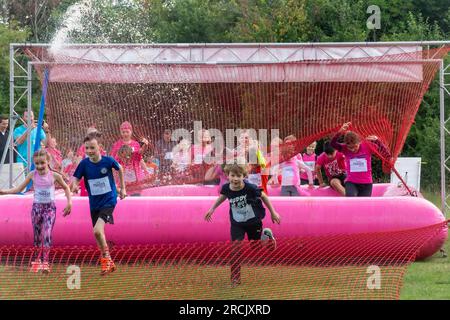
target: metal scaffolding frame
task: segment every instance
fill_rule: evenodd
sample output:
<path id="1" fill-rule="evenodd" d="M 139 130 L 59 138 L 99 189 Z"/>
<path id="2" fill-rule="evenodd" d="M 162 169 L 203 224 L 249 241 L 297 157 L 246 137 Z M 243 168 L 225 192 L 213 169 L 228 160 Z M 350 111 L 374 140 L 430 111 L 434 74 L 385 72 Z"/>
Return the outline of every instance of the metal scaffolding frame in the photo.
<path id="1" fill-rule="evenodd" d="M 411 54 L 411 60 L 418 59 L 414 54 L 418 47 L 428 49 L 432 47 L 440 48 L 450 45 L 450 41 L 406 41 L 404 42 L 359 42 L 321 43 L 240 43 L 232 44 L 228 43 L 206 44 L 76 44 L 64 45 L 61 49 L 74 53 L 71 49 L 76 49 L 77 55 L 72 57 L 71 63 L 76 64 L 83 63 L 94 58 L 95 62 L 126 64 L 135 61 L 145 64 L 239 64 L 282 63 L 291 61 L 324 59 L 329 60 L 342 59 L 356 56 L 361 58 L 374 56 L 373 48 L 377 48 L 376 55 L 381 56 L 395 54 Z M 27 98 L 27 109 L 29 113 L 32 109 L 32 95 L 33 65 L 48 62 L 45 53 L 52 46 L 48 44 L 11 43 L 10 48 L 10 123 L 17 119 L 24 121 L 16 111 L 16 107 L 21 100 Z M 441 209 L 445 216 L 450 212 L 450 191 L 447 195 L 446 175 L 450 176 L 450 150 L 446 149 L 446 138 L 450 140 L 450 107 L 445 108 L 450 98 L 450 64 L 441 59 L 439 68 L 440 102 L 440 151 L 441 173 Z M 44 49 L 42 55 L 33 57 L 35 62 L 18 58 L 24 56 L 24 49 L 31 47 Z M 23 171 L 17 177 L 13 176 L 13 162 L 14 152 L 10 152 L 10 163 L 9 180 L 10 188 Z M 31 149 L 30 136 L 28 134 L 28 152 L 27 167 L 23 170 L 28 172 L 30 165 Z M 10 149 L 15 150 L 14 142 L 11 138 Z M 0 163 L 0 172 L 4 164 Z M 28 126 L 32 124 L 28 120 Z M 429 59 L 435 58 L 430 55 Z"/>

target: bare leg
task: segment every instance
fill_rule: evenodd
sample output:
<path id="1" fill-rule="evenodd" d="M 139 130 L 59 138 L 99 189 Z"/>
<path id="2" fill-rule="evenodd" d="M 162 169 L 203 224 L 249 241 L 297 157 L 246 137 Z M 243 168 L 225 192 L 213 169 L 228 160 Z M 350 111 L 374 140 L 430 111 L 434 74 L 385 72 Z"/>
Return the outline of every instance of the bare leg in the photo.
<path id="1" fill-rule="evenodd" d="M 334 190 L 335 190 L 340 194 L 343 196 L 345 196 L 345 189 L 343 185 L 342 185 L 340 180 L 336 178 L 335 178 L 330 181 L 330 184 Z"/>
<path id="2" fill-rule="evenodd" d="M 106 257 L 108 258 L 110 257 L 109 253 L 109 249 L 106 240 L 104 228 L 105 226 L 105 222 L 103 219 L 99 218 L 96 223 L 94 227 L 94 235 L 96 239 L 97 244 L 102 254 L 102 257 Z"/>

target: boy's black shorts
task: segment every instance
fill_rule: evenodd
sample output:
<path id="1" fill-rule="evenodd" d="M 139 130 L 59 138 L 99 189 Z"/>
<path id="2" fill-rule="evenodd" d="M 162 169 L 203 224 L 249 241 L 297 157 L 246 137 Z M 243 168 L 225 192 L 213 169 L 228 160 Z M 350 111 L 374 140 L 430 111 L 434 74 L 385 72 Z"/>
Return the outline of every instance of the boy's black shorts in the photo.
<path id="1" fill-rule="evenodd" d="M 345 180 L 347 176 L 345 175 L 347 174 L 340 174 L 342 175 L 335 176 L 330 179 L 330 181 L 331 183 L 331 180 L 336 179 L 340 180 L 340 181 L 343 187 L 344 185 L 345 187 Z"/>
<path id="2" fill-rule="evenodd" d="M 100 218 L 106 223 L 114 224 L 113 213 L 115 207 L 107 207 L 103 208 L 94 210 L 91 210 L 91 216 L 93 227 L 96 223 L 99 218 Z"/>
<path id="3" fill-rule="evenodd" d="M 259 219 L 254 222 L 255 223 L 247 224 L 231 224 L 231 239 L 232 241 L 236 241 L 236 240 L 240 241 L 244 240 L 245 236 L 245 234 L 247 234 L 248 240 L 259 240 L 261 239 L 262 229 L 262 221 Z"/>

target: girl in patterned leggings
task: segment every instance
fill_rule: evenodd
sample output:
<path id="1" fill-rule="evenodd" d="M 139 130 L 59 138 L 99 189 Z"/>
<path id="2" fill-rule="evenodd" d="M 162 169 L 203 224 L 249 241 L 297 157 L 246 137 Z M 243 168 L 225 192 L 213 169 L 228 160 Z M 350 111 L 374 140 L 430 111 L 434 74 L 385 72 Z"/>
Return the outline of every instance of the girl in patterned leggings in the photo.
<path id="1" fill-rule="evenodd" d="M 48 273 L 50 272 L 49 259 L 49 253 L 52 242 L 52 231 L 55 221 L 56 216 L 55 195 L 55 182 L 58 182 L 64 189 L 67 200 L 67 204 L 63 211 L 64 216 L 70 214 L 72 204 L 70 190 L 60 174 L 50 170 L 49 164 L 51 159 L 49 154 L 44 150 L 39 150 L 33 156 L 35 169 L 29 173 L 23 183 L 16 187 L 8 190 L 0 190 L 0 194 L 14 194 L 23 190 L 32 180 L 34 188 L 34 198 L 31 215 L 34 234 L 34 242 L 35 252 L 30 271 Z"/>

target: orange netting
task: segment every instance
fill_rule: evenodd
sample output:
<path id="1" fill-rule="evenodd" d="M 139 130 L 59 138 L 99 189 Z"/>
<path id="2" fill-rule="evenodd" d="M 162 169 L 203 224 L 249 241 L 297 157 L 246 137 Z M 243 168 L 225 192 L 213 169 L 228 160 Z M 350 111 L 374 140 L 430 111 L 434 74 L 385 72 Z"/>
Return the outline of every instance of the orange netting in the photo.
<path id="1" fill-rule="evenodd" d="M 267 138 L 256 137 L 265 156 L 270 152 L 270 143 L 274 136 L 270 129 L 278 130 L 280 139 L 292 134 L 297 138 L 293 148 L 282 149 L 280 161 L 290 158 L 314 141 L 329 137 L 338 130 L 343 123 L 352 121 L 351 129 L 364 138 L 370 135 L 376 135 L 389 151 L 389 155 L 379 155 L 384 162 L 384 168 L 387 172 L 400 153 L 424 95 L 439 68 L 439 60 L 449 51 L 448 47 L 431 50 L 369 58 L 291 62 L 287 63 L 249 64 L 188 64 L 182 65 L 97 63 L 81 59 L 74 63 L 72 58 L 62 56 L 56 61 L 48 57 L 48 64 L 40 64 L 37 68 L 41 74 L 44 67 L 50 70 L 50 82 L 48 88 L 46 114 L 51 132 L 65 152 L 70 149 L 77 151 L 89 126 L 95 125 L 103 134 L 103 146 L 108 153 L 114 142 L 120 139 L 120 124 L 128 120 L 133 126 L 133 139 L 138 140 L 145 137 L 150 141 L 150 148 L 143 158 L 150 164 L 152 155 L 158 158 L 160 166 L 165 157 L 158 153 L 157 146 L 165 129 L 185 129 L 190 135 L 190 146 L 186 152 L 190 162 L 182 158 L 178 169 L 170 164 L 164 175 L 154 176 L 150 174 L 126 181 L 133 190 L 156 185 L 204 182 L 206 172 L 212 165 L 201 160 L 200 164 L 194 163 L 195 147 L 194 121 L 201 121 L 202 128 L 219 130 L 225 139 L 227 129 L 250 128 L 259 134 L 268 129 Z M 214 155 L 232 157 L 222 149 L 215 151 Z"/>
<path id="2" fill-rule="evenodd" d="M 7 299 L 399 299 L 404 274 L 409 265 L 423 246 L 431 241 L 447 226 L 447 222 L 418 229 L 391 232 L 278 239 L 276 248 L 269 242 L 192 243 L 167 245 L 112 246 L 111 254 L 118 268 L 114 273 L 101 276 L 98 263 L 99 253 L 95 247 L 55 247 L 50 252 L 51 272 L 47 275 L 29 272 L 33 251 L 33 247 L 13 246 L 0 246 L 0 299 Z M 230 286 L 230 269 L 240 270 L 241 284 L 235 287 Z"/>

